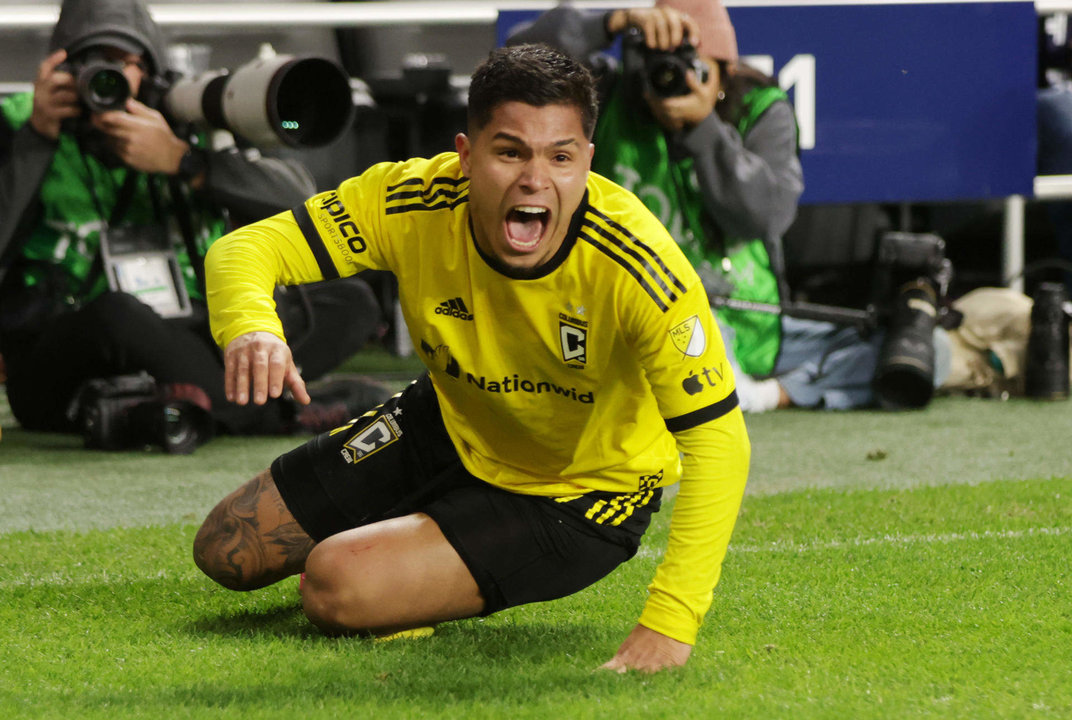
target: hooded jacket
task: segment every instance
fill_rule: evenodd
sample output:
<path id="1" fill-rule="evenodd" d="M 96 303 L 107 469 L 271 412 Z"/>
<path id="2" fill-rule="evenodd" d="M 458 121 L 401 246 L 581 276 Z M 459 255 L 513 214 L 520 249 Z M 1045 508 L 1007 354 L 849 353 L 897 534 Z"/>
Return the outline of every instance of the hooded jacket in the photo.
<path id="1" fill-rule="evenodd" d="M 63 4 L 49 44 L 49 54 L 63 47 L 70 57 L 89 47 L 98 46 L 117 47 L 126 51 L 141 54 L 148 63 L 150 75 L 161 76 L 166 69 L 165 55 L 166 45 L 160 29 L 140 0 L 66 0 Z"/>
<path id="2" fill-rule="evenodd" d="M 48 177 L 55 177 L 56 163 L 83 165 L 84 158 L 72 157 L 63 133 L 58 142 L 37 134 L 28 121 L 32 105 L 32 94 L 11 96 L 0 104 L 0 278 L 21 256 L 24 244 L 40 229 L 45 218 L 41 190 Z M 244 153 L 231 148 L 207 153 L 205 183 L 196 195 L 195 202 L 212 210 L 220 218 L 226 209 L 234 223 L 244 224 L 293 207 L 315 192 L 316 186 L 310 174 L 299 162 L 260 157 L 259 153 Z M 65 0 L 49 44 L 49 53 L 64 47 L 70 56 L 95 45 L 109 46 L 141 54 L 147 63 L 149 75 L 161 79 L 167 71 L 166 46 L 162 33 L 141 0 Z M 199 231 L 199 242 L 212 242 L 218 232 L 209 237 Z M 144 81 L 143 89 L 153 84 Z"/>

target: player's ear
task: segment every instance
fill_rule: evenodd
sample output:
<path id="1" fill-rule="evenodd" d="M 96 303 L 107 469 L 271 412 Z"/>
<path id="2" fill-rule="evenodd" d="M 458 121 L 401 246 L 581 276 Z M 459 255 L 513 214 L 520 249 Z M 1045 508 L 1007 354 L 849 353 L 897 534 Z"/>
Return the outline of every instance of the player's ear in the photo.
<path id="1" fill-rule="evenodd" d="M 455 145 L 460 161 L 463 173 L 468 176 L 470 173 L 470 163 L 471 143 L 469 138 L 463 133 L 458 133 L 455 138 Z"/>

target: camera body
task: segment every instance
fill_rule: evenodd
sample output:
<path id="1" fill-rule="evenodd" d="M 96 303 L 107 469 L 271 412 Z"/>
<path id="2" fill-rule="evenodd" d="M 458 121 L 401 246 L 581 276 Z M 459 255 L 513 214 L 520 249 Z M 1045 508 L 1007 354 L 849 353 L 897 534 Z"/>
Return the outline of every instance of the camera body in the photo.
<path id="1" fill-rule="evenodd" d="M 207 411 L 191 402 L 180 400 L 164 401 L 154 379 L 146 373 L 125 375 L 90 380 L 82 386 L 69 413 L 81 430 L 87 448 L 114 451 L 156 446 L 171 454 L 189 454 L 212 437 L 212 421 Z"/>
<path id="2" fill-rule="evenodd" d="M 645 46 L 642 32 L 637 28 L 631 26 L 625 35 L 625 42 L 640 59 L 642 81 L 644 85 L 653 95 L 666 98 L 688 95 L 691 91 L 686 78 L 688 71 L 693 70 L 701 83 L 707 82 L 710 72 L 710 66 L 699 58 L 696 48 L 686 38 L 681 45 L 671 51 L 654 50 Z"/>
<path id="3" fill-rule="evenodd" d="M 122 110 L 131 94 L 129 82 L 123 72 L 125 64 L 110 59 L 99 49 L 90 48 L 59 66 L 61 70 L 68 72 L 74 76 L 79 101 L 90 113 L 99 113 L 114 110 Z"/>

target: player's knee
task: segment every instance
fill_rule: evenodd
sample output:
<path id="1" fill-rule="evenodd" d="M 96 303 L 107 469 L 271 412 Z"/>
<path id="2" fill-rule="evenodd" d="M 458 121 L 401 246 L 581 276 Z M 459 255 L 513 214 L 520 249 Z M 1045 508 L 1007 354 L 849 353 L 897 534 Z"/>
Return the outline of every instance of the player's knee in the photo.
<path id="1" fill-rule="evenodd" d="M 208 520 L 206 520 L 197 533 L 193 545 L 193 558 L 196 566 L 209 578 L 228 589 L 241 591 L 255 589 L 264 585 L 251 582 L 247 574 L 242 572 L 243 564 L 241 554 L 234 546 L 233 538 Z"/>
<path id="2" fill-rule="evenodd" d="M 329 545 L 317 545 L 308 557 L 302 585 L 302 600 L 304 613 L 312 623 L 325 632 L 334 634 L 355 632 L 374 629 L 382 623 L 377 614 L 383 610 L 376 593 L 369 583 L 350 583 L 342 580 L 346 575 L 347 553 L 338 551 Z"/>

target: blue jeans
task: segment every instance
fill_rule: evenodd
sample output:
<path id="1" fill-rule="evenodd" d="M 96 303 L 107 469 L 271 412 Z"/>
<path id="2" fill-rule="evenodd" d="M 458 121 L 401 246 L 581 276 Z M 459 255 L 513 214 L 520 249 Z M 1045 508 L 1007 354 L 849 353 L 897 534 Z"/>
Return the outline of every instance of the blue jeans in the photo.
<path id="1" fill-rule="evenodd" d="M 776 378 L 794 405 L 801 407 L 840 410 L 868 407 L 875 404 L 872 381 L 885 332 L 880 329 L 865 335 L 855 328 L 822 321 L 807 320 L 782 316 L 782 343 L 772 377 Z M 934 337 L 935 347 L 935 387 L 940 386 L 948 375 L 950 362 L 950 349 L 948 337 L 943 329 L 936 328 Z M 735 374 L 739 377 L 742 372 L 731 352 L 734 330 L 720 323 L 720 327 Z M 749 385 L 747 381 L 738 385 L 738 392 L 748 392 Z"/>

